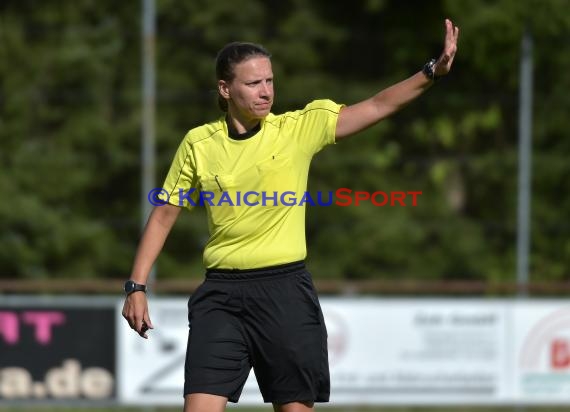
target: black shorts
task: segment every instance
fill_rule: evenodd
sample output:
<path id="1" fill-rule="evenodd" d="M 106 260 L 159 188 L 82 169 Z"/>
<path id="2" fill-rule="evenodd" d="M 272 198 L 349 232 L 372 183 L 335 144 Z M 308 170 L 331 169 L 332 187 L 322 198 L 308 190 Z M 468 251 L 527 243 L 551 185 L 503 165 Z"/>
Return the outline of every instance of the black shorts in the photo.
<path id="1" fill-rule="evenodd" d="M 327 345 L 327 333 L 323 316 L 310 274 L 306 270 L 303 261 L 269 268 L 250 270 L 208 270 L 204 281 L 191 297 L 188 304 L 189 314 L 189 337 L 186 357 L 184 395 L 195 393 L 208 393 L 227 397 L 232 402 L 237 402 L 252 366 L 264 401 L 281 404 L 297 401 L 312 402 L 328 402 L 330 390 Z"/>

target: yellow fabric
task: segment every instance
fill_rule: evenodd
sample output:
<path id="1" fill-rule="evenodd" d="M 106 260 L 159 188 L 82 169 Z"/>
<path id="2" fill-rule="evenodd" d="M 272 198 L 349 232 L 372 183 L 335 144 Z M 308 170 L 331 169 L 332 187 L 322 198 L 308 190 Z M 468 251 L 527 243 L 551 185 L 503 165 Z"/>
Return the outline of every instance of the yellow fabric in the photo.
<path id="1" fill-rule="evenodd" d="M 234 140 L 229 137 L 226 123 L 223 117 L 211 123 L 190 130 L 179 147 L 163 186 L 169 194 L 168 203 L 192 209 L 202 199 L 207 211 L 210 236 L 203 254 L 204 265 L 208 268 L 244 269 L 266 267 L 301 260 L 306 257 L 305 227 L 305 206 L 298 204 L 306 191 L 309 166 L 314 154 L 335 141 L 335 130 L 339 112 L 342 106 L 329 100 L 315 100 L 302 109 L 278 115 L 270 114 L 261 122 L 261 130 L 246 140 Z"/>

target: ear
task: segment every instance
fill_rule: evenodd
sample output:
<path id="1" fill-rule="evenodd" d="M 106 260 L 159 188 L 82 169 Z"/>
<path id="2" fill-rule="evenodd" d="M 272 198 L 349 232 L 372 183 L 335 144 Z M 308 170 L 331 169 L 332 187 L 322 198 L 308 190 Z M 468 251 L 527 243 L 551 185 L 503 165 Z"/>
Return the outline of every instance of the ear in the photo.
<path id="1" fill-rule="evenodd" d="M 223 80 L 219 80 L 218 83 L 218 91 L 221 96 L 225 99 L 229 99 L 230 98 L 229 87 L 227 82 Z"/>

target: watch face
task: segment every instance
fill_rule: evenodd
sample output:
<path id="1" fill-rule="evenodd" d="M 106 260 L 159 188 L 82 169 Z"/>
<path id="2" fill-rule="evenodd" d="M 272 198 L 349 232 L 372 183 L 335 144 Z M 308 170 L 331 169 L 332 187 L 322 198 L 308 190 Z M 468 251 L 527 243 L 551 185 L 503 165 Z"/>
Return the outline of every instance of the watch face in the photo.
<path id="1" fill-rule="evenodd" d="M 135 282 L 131 280 L 130 280 L 126 282 L 125 281 L 124 290 L 127 294 L 128 293 L 132 292 L 134 290 L 135 286 Z"/>

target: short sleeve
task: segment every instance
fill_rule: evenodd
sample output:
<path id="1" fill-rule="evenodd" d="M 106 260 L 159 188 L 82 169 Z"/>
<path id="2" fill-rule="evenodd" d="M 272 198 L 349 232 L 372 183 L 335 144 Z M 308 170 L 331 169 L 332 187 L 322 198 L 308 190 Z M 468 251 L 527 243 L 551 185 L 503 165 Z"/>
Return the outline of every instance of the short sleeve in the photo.
<path id="1" fill-rule="evenodd" d="M 180 145 L 175 155 L 170 168 L 163 185 L 163 194 L 161 199 L 173 205 L 184 207 L 191 209 L 196 203 L 199 196 L 197 186 L 197 177 L 195 160 L 190 142 L 185 138 Z"/>
<path id="2" fill-rule="evenodd" d="M 330 100 L 315 100 L 302 109 L 299 118 L 299 136 L 302 141 L 300 143 L 304 150 L 308 152 L 312 155 L 320 151 L 326 146 L 335 142 L 336 127 L 340 110 L 345 105 L 336 103 Z"/>

